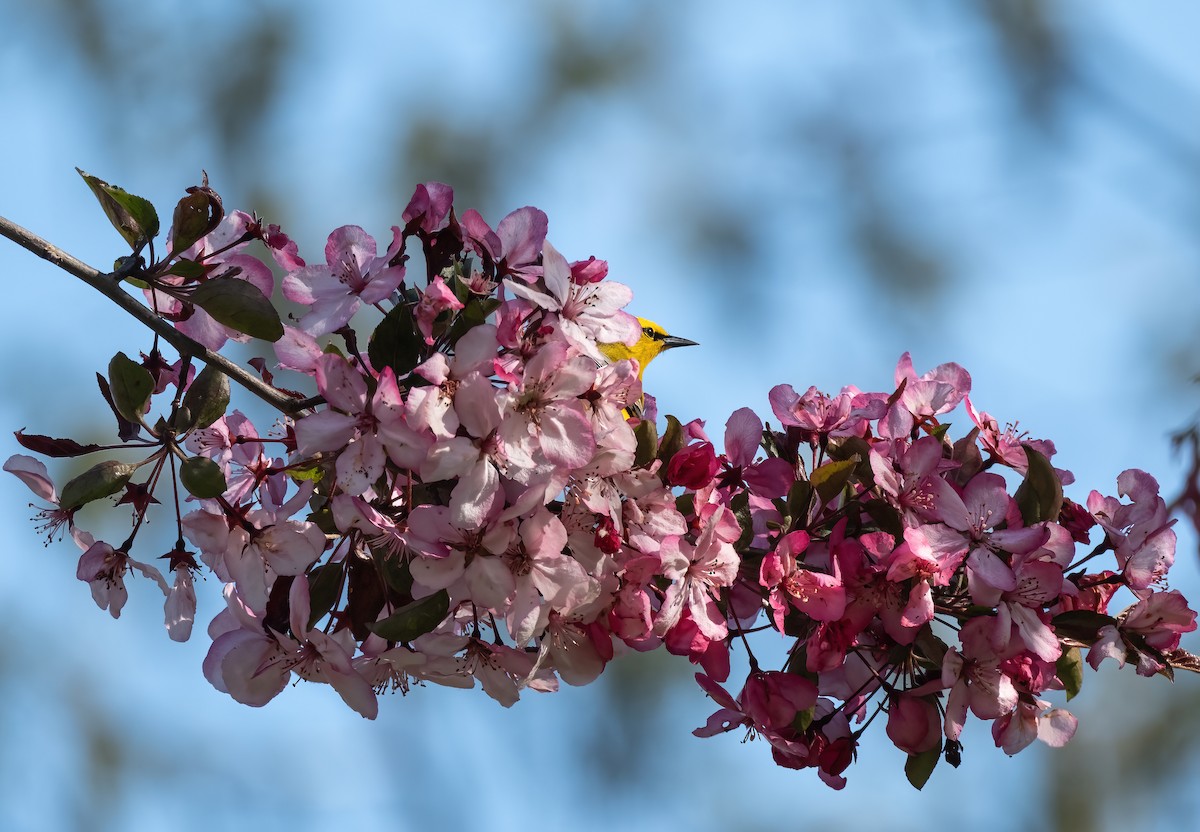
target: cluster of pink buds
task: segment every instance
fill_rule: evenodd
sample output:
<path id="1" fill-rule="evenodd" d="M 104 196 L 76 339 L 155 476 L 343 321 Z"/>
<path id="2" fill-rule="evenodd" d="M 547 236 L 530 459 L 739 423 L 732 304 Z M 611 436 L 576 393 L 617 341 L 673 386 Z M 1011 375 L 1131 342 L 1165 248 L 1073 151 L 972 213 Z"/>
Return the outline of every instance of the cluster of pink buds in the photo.
<path id="1" fill-rule="evenodd" d="M 527 206 L 491 228 L 475 210 L 456 215 L 449 186 L 419 185 L 384 253 L 363 229 L 346 225 L 330 234 L 322 262 L 310 266 L 281 231 L 239 211 L 227 215 L 205 182 L 177 205 L 166 256 L 153 257 L 158 218 L 146 201 L 84 176 L 134 251 L 114 274 L 143 290 L 150 309 L 186 337 L 179 361 L 167 362 L 156 341 L 138 362 L 118 352 L 100 386 L 117 420 L 119 444 L 104 447 L 18 432 L 24 447 L 55 457 L 140 448 L 143 459 L 100 462 L 57 492 L 42 462 L 17 454 L 5 464 L 47 504 L 40 514 L 51 535 L 68 528 L 82 551 L 77 572 L 101 608 L 120 615 L 131 568 L 161 590 L 170 638 L 188 639 L 196 610 L 194 574 L 207 567 L 223 584 L 226 607 L 209 625 L 204 677 L 240 703 L 264 706 L 295 678 L 328 683 L 356 712 L 373 719 L 381 693 L 429 683 L 482 690 L 507 707 L 526 689 L 546 692 L 595 680 L 618 649 L 665 649 L 702 667 L 698 683 L 720 706 L 698 737 L 743 728 L 766 741 L 780 766 L 813 769 L 838 788 L 866 727 L 883 712 L 888 737 L 909 755 L 908 778 L 920 787 L 941 757 L 957 766 L 967 714 L 991 721 L 996 744 L 1013 754 L 1036 739 L 1059 746 L 1075 733 L 1075 717 L 1042 699 L 1049 690 L 1079 691 L 1083 663 L 1130 662 L 1144 675 L 1196 668 L 1179 635 L 1195 628 L 1195 615 L 1179 592 L 1163 589 L 1176 541 L 1156 481 L 1140 470 L 1122 473 L 1116 498 L 1092 492 L 1083 506 L 1062 497 L 1071 475 L 1052 466 L 1053 444 L 1019 437 L 970 405 L 968 373 L 950 363 L 919 377 L 903 355 L 892 392 L 771 390 L 776 430 L 745 407 L 729 417 L 720 455 L 700 423 L 667 418 L 661 435 L 635 360 L 608 361 L 600 345 L 636 345 L 643 329 L 625 309 L 633 294 L 596 258 L 570 262 L 546 241 L 546 215 Z M 178 540 L 165 556 L 171 578 L 132 555 L 149 506 L 169 491 L 178 519 Z M 81 506 L 113 495 L 134 509 L 134 530 L 120 546 L 96 540 L 74 523 Z M 254 373 L 213 363 L 227 339 L 273 341 L 275 362 L 253 359 Z M 230 406 L 230 374 L 284 414 L 267 430 Z M 750 636 L 769 631 L 791 643 L 783 667 L 764 670 L 751 650 Z M 281 292 L 299 311 L 282 318 L 272 303 L 276 276 L 246 247 L 258 239 L 283 273 Z M 737 697 L 723 689 L 738 645 L 747 651 L 751 671 Z M 964 401 L 974 429 L 954 442 L 941 418 Z M 310 378 L 311 398 L 275 383 L 280 370 Z M 1124 612 L 1109 608 L 1119 590 L 1128 596 Z"/>

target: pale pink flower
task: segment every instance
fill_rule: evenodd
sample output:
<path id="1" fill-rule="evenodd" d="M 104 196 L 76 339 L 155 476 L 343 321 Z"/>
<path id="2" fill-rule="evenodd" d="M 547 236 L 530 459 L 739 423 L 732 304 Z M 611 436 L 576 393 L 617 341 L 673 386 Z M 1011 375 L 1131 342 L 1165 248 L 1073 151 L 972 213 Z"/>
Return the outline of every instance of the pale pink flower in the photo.
<path id="1" fill-rule="evenodd" d="M 1118 476 L 1118 495 L 1132 499 L 1130 504 L 1122 504 L 1115 498 L 1103 496 L 1096 491 L 1091 492 L 1087 501 L 1088 510 L 1105 530 L 1115 550 L 1116 557 L 1130 588 L 1136 591 L 1145 590 L 1164 576 L 1175 560 L 1176 535 L 1171 527 L 1176 522 L 1169 518 L 1165 503 L 1159 495 L 1159 486 L 1156 480 L 1144 471 L 1129 469 Z"/>
<path id="2" fill-rule="evenodd" d="M 727 535 L 720 536 L 724 520 L 732 518 L 732 512 L 720 507 L 707 522 L 694 545 L 678 535 L 664 539 L 660 553 L 663 575 L 672 581 L 666 592 L 654 625 L 655 634 L 662 636 L 678 622 L 685 607 L 689 610 L 701 632 L 710 639 L 723 639 L 727 633 L 726 620 L 714 601 L 719 588 L 731 585 L 736 577 L 740 560 Z"/>
<path id="3" fill-rule="evenodd" d="M 430 429 L 438 439 L 454 437 L 461 422 L 454 406 L 456 392 L 466 379 L 490 375 L 490 364 L 496 355 L 498 345 L 495 325 L 485 324 L 471 328 L 456 342 L 454 355 L 449 358 L 443 353 L 437 352 L 413 372 L 430 382 L 429 386 L 414 387 L 408 394 L 405 405 L 409 424 L 417 430 Z M 483 421 L 490 424 L 470 434 L 481 439 L 496 428 L 485 414 Z M 494 409 L 494 392 L 488 383 L 488 397 L 493 404 L 483 412 L 490 414 Z M 463 404 L 468 410 L 477 404 L 473 399 Z"/>
<path id="4" fill-rule="evenodd" d="M 769 392 L 769 399 L 773 412 L 784 426 L 795 426 L 809 434 L 809 439 L 815 446 L 820 436 L 861 435 L 868 415 L 855 410 L 855 398 L 862 392 L 852 386 L 848 386 L 835 396 L 831 397 L 811 385 L 803 395 L 797 394 L 792 385 L 778 385 Z M 881 405 L 874 417 L 882 415 L 883 409 Z"/>
<path id="5" fill-rule="evenodd" d="M 369 397 L 365 378 L 339 355 L 327 354 L 318 362 L 316 378 L 319 392 L 332 407 L 296 421 L 297 453 L 301 458 L 320 451 L 337 451 L 336 473 L 338 486 L 350 494 L 363 494 L 379 479 L 389 458 L 401 468 L 414 469 L 420 466 L 430 443 L 428 435 L 409 426 L 405 418 L 405 406 L 393 370 L 386 366 L 378 379 L 374 394 Z"/>
<path id="6" fill-rule="evenodd" d="M 625 285 L 606 280 L 595 283 L 576 284 L 571 278 L 570 267 L 564 257 L 547 242 L 543 250 L 543 280 L 546 292 L 520 282 L 506 279 L 505 286 L 516 295 L 551 313 L 562 336 L 579 350 L 599 364 L 607 363 L 607 359 L 597 350 L 596 343 L 636 343 L 641 334 L 640 324 L 634 316 L 622 311 L 632 298 L 632 291 Z"/>
<path id="7" fill-rule="evenodd" d="M 205 676 L 218 690 L 230 694 L 237 702 L 257 707 L 264 705 L 281 692 L 293 672 L 307 680 L 330 684 L 349 706 L 368 719 L 374 719 L 379 708 L 371 684 L 356 671 L 351 660 L 353 649 L 343 636 L 333 636 L 308 627 L 310 608 L 307 577 L 300 575 L 292 583 L 289 593 L 289 625 L 296 638 L 265 628 L 251 608 L 244 605 L 236 593 L 227 593 L 230 610 L 222 614 L 228 616 L 214 635 L 214 640 L 204 663 Z"/>
<path id="8" fill-rule="evenodd" d="M 403 245 L 403 234 L 399 227 L 393 226 L 393 241 L 384 255 L 378 257 L 376 240 L 358 226 L 343 226 L 330 233 L 325 249 L 326 264 L 307 266 L 284 276 L 282 287 L 285 297 L 292 301 L 309 307 L 309 311 L 299 320 L 299 327 L 313 336 L 325 335 L 345 325 L 362 304 L 376 304 L 392 296 L 404 279 L 404 266 L 390 264 L 398 255 Z"/>
<path id="9" fill-rule="evenodd" d="M 166 582 L 160 572 L 153 566 L 134 560 L 124 551 L 116 550 L 108 543 L 97 541 L 87 532 L 75 530 L 73 536 L 78 546 L 85 550 L 79 560 L 77 568 L 77 579 L 88 583 L 93 599 L 100 608 L 108 610 L 114 619 L 119 617 L 128 596 L 124 581 L 125 574 L 131 568 L 157 583 L 165 597 L 169 592 Z"/>
<path id="10" fill-rule="evenodd" d="M 548 227 L 547 216 L 537 208 L 526 206 L 512 212 L 502 219 L 494 232 L 475 209 L 469 209 L 462 215 L 461 224 L 464 234 L 464 242 L 478 254 L 495 264 L 497 276 L 513 275 L 525 282 L 532 282 L 541 272 L 541 267 L 537 265 L 538 255 L 542 252 Z"/>
<path id="11" fill-rule="evenodd" d="M 15 454 L 4 463 L 3 470 L 15 475 L 37 496 L 49 503 L 50 507 L 39 509 L 34 516 L 35 521 L 39 521 L 37 528 L 47 534 L 47 543 L 61 534 L 64 528 L 73 529 L 73 519 L 76 509 L 64 509 L 59 506 L 59 499 L 53 482 L 44 463 L 29 455 Z"/>
<path id="12" fill-rule="evenodd" d="M 1054 748 L 1062 747 L 1072 738 L 1077 728 L 1078 719 L 1064 709 L 1050 707 L 1050 703 L 1040 700 L 1027 701 L 1023 699 L 1014 710 L 997 718 L 992 726 L 992 732 L 996 745 L 1010 755 L 1016 754 L 1037 739 Z"/>
<path id="13" fill-rule="evenodd" d="M 918 420 L 949 412 L 970 392 L 971 382 L 969 374 L 959 365 L 952 363 L 943 364 L 919 377 L 914 372 L 910 354 L 906 352 L 900 357 L 895 374 L 896 386 L 903 391 L 888 407 L 886 415 L 879 422 L 879 435 L 886 438 L 901 439 L 909 436 Z"/>
<path id="14" fill-rule="evenodd" d="M 964 725 L 968 709 L 981 719 L 992 720 L 1012 711 L 1018 704 L 1018 693 L 1010 677 L 999 667 L 1000 659 L 990 646 L 985 630 L 989 625 L 977 617 L 964 625 L 961 634 L 965 655 L 952 647 L 945 653 L 942 669 L 942 686 L 951 689 L 945 708 L 945 736 L 951 740 L 958 740 Z"/>
<path id="15" fill-rule="evenodd" d="M 432 345 L 434 341 L 432 330 L 435 319 L 443 312 L 449 310 L 460 310 L 465 306 L 446 285 L 439 274 L 432 279 L 424 291 L 413 313 L 416 324 L 427 345 Z"/>
<path id="16" fill-rule="evenodd" d="M 565 341 L 551 341 L 543 346 L 526 364 L 519 387 L 506 395 L 503 416 L 499 431 L 509 461 L 521 468 L 534 468 L 537 464 L 534 454 L 539 452 L 553 465 L 572 469 L 581 468 L 590 461 L 595 450 L 595 440 L 589 420 L 579 397 L 592 387 L 596 374 L 596 364 L 586 357 L 575 353 Z"/>

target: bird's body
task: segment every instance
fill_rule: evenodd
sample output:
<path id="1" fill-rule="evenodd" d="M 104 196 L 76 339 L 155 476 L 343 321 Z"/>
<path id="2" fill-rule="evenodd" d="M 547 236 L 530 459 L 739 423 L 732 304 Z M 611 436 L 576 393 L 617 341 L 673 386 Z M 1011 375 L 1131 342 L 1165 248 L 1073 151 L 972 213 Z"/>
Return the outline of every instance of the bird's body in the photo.
<path id="1" fill-rule="evenodd" d="M 664 351 L 681 346 L 698 345 L 694 341 L 670 335 L 658 324 L 652 321 L 638 317 L 642 330 L 638 341 L 632 346 L 622 343 L 602 343 L 597 345 L 601 353 L 612 363 L 625 359 L 637 361 L 638 371 L 638 380 L 642 379 L 646 366 Z M 640 400 L 630 404 L 625 411 L 626 417 L 641 415 L 644 400 Z"/>

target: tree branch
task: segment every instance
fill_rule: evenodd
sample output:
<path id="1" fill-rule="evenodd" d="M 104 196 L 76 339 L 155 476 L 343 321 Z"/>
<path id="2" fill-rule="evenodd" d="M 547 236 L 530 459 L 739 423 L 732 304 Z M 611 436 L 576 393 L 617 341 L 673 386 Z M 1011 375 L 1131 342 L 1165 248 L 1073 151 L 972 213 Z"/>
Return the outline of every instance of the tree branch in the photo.
<path id="1" fill-rule="evenodd" d="M 188 355 L 205 363 L 216 367 L 232 380 L 277 410 L 287 415 L 294 415 L 305 408 L 303 403 L 275 389 L 224 356 L 210 350 L 175 328 L 120 288 L 119 281 L 113 274 L 105 274 L 86 264 L 18 225 L 0 215 L 0 234 L 24 248 L 78 278 L 108 298 L 171 345 L 182 355 Z"/>

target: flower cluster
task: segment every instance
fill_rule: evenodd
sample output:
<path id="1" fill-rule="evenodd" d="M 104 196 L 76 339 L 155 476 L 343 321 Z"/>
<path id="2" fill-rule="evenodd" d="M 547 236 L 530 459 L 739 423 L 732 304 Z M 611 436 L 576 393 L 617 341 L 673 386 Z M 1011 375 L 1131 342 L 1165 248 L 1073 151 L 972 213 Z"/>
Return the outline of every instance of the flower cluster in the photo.
<path id="1" fill-rule="evenodd" d="M 226 607 L 209 625 L 205 678 L 240 703 L 264 706 L 295 677 L 328 684 L 357 712 L 372 719 L 381 693 L 427 683 L 482 690 L 507 707 L 525 691 L 593 682 L 619 649 L 666 649 L 699 665 L 698 683 L 720 706 L 698 737 L 742 728 L 766 741 L 780 766 L 814 769 L 837 788 L 867 726 L 882 712 L 888 737 L 909 756 L 908 777 L 919 786 L 942 756 L 956 766 L 967 713 L 991 722 L 996 743 L 1012 754 L 1037 739 L 1059 746 L 1074 734 L 1075 718 L 1042 698 L 1049 690 L 1079 691 L 1083 661 L 1131 663 L 1144 675 L 1196 668 L 1178 640 L 1197 625 L 1183 596 L 1164 587 L 1176 540 L 1155 480 L 1139 470 L 1122 474 L 1116 498 L 1092 492 L 1083 506 L 1062 497 L 1071 475 L 1052 466 L 1053 444 L 1019 437 L 970 404 L 968 373 L 951 363 L 920 376 L 902 356 L 892 392 L 771 390 L 776 430 L 746 407 L 729 417 L 720 455 L 701 422 L 667 419 L 661 436 L 635 360 L 609 361 L 601 346 L 636 345 L 643 329 L 625 309 L 633 294 L 596 258 L 571 262 L 546 241 L 547 217 L 535 208 L 518 209 L 492 228 L 474 210 L 456 215 L 449 186 L 418 186 L 384 253 L 363 229 L 347 225 L 329 235 L 323 262 L 310 266 L 281 231 L 239 211 L 226 215 L 206 182 L 179 203 L 165 257 L 154 262 L 150 216 L 131 196 L 89 177 L 97 197 L 116 204 L 136 255 L 149 242 L 152 260 L 126 269 L 153 309 L 206 352 L 252 336 L 274 342 L 275 369 L 307 376 L 313 398 L 282 388 L 262 358 L 250 362 L 285 417 L 265 431 L 230 405 L 229 379 L 212 365 L 195 374 L 189 354 L 169 364 L 155 346 L 138 362 L 118 353 L 102 386 L 124 446 L 152 449 L 139 463 L 101 462 L 57 492 L 42 462 L 17 454 L 5 464 L 47 504 L 41 515 L 51 535 L 67 528 L 83 551 L 77 571 L 100 607 L 119 617 L 131 568 L 161 589 L 170 638 L 188 639 L 196 610 L 194 574 L 207 567 L 223 584 Z M 130 555 L 148 508 L 166 488 L 180 509 L 179 540 L 165 557 L 173 580 Z M 115 494 L 135 509 L 134 532 L 119 546 L 96 540 L 74 524 L 81 506 Z M 787 639 L 787 658 L 778 669 L 762 669 L 748 637 L 763 631 Z M 298 309 L 286 323 L 273 309 L 273 271 L 245 247 L 260 240 L 283 273 L 281 294 Z M 54 456 L 78 456 L 105 448 L 17 433 L 24 447 Z M 737 697 L 727 692 L 732 650 L 742 646 L 751 669 Z M 974 429 L 954 442 L 940 418 L 964 401 Z M 163 418 L 148 419 L 155 394 L 170 401 Z M 1123 612 L 1109 608 L 1119 590 L 1133 602 Z M 1110 552 L 1110 569 L 1083 566 Z"/>

